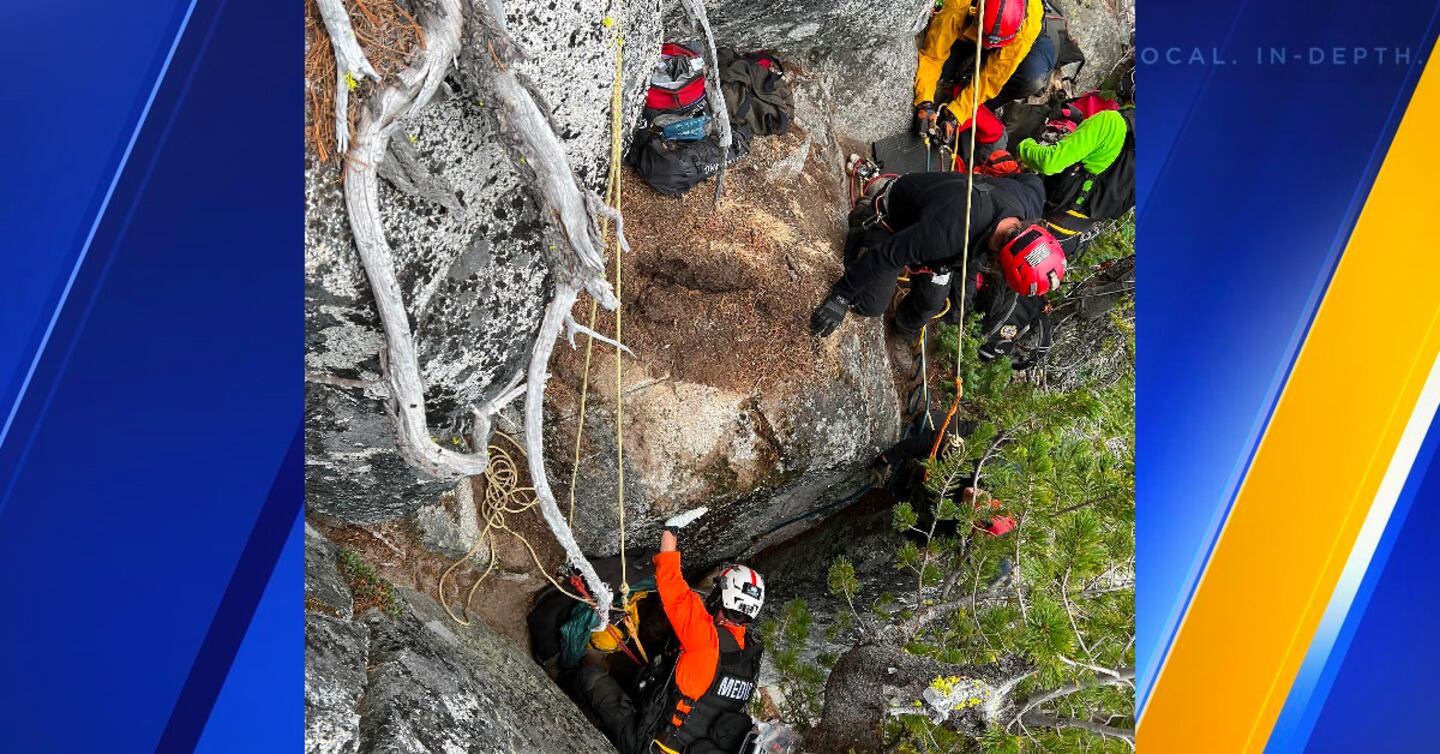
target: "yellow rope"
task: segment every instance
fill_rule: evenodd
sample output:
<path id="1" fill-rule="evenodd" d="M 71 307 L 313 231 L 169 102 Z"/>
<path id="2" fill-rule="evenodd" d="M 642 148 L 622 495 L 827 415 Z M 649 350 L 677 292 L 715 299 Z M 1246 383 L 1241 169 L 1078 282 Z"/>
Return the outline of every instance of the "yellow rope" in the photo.
<path id="1" fill-rule="evenodd" d="M 623 38 L 620 34 L 619 20 L 611 16 L 612 37 L 615 50 L 615 63 L 611 99 L 611 128 L 612 132 L 609 177 L 611 196 L 607 198 L 611 207 L 619 212 L 621 208 L 620 173 L 622 139 L 623 81 Z M 615 353 L 615 430 L 617 481 L 617 501 L 621 571 L 621 606 L 628 606 L 629 590 L 626 553 L 626 538 L 624 492 L 623 429 L 624 420 L 623 407 L 623 352 L 617 347 Z M 615 343 L 622 343 L 622 314 L 623 308 L 622 285 L 622 263 L 620 250 L 612 237 L 609 244 L 613 247 L 615 262 L 615 274 L 614 291 L 617 301 L 615 313 Z"/>
<path id="2" fill-rule="evenodd" d="M 970 121 L 971 136 L 965 168 L 967 175 L 967 190 L 965 220 L 965 230 L 962 249 L 960 277 L 961 294 L 958 306 L 959 328 L 956 339 L 955 380 L 955 395 L 932 446 L 929 457 L 933 460 L 937 455 L 944 436 L 958 409 L 963 393 L 963 342 L 966 325 L 965 318 L 965 286 L 967 282 L 971 216 L 973 197 L 974 158 L 979 104 L 979 85 L 983 45 L 985 0 L 978 0 L 976 14 L 977 21 L 975 42 L 976 50 L 973 73 L 970 85 L 972 92 L 972 117 Z M 954 152 L 958 152 L 959 129 L 956 129 Z"/>
<path id="3" fill-rule="evenodd" d="M 572 526 L 574 513 L 580 456 L 584 430 L 585 416 L 588 394 L 588 380 L 591 366 L 594 337 L 587 333 L 578 414 L 572 469 L 569 488 L 569 508 L 567 516 L 567 523 Z M 593 332 L 596 322 L 598 310 L 598 302 L 592 298 L 591 302 L 588 329 Z"/>
<path id="4" fill-rule="evenodd" d="M 443 572 L 438 581 L 437 594 L 444 609 L 451 619 L 462 625 L 470 625 L 470 621 L 455 614 L 446 595 L 446 582 L 459 567 L 470 560 L 484 543 L 489 545 L 490 559 L 486 569 L 470 587 L 461 605 L 462 613 L 468 617 L 469 607 L 478 588 L 494 570 L 497 563 L 495 531 L 508 533 L 523 544 L 539 572 L 558 590 L 574 600 L 587 603 L 591 601 L 567 589 L 553 578 L 539 559 L 538 554 L 525 536 L 510 526 L 507 517 L 527 512 L 537 505 L 533 487 L 520 486 L 520 464 L 506 447 L 492 443 L 488 448 L 489 462 L 484 474 L 484 492 L 481 500 L 477 502 L 477 515 L 485 522 L 485 526 L 470 549 Z M 503 438 L 511 444 L 521 459 L 525 458 L 524 449 L 515 439 L 497 430 L 496 435 Z"/>
<path id="5" fill-rule="evenodd" d="M 621 210 L 621 163 L 623 116 L 623 38 L 620 34 L 619 24 L 614 16 L 607 15 L 601 23 L 612 30 L 612 41 L 615 51 L 615 67 L 612 82 L 611 105 L 611 147 L 605 202 L 617 212 Z M 616 403 L 615 426 L 617 474 L 617 502 L 621 556 L 621 608 L 628 605 L 628 566 L 625 555 L 623 436 L 623 352 L 616 348 Z M 594 337 L 588 333 L 582 377 L 576 435 L 573 451 L 568 520 L 572 525 L 588 395 L 590 369 L 592 360 Z M 615 343 L 622 343 L 622 288 L 620 251 L 608 217 L 602 218 L 601 231 L 604 244 L 614 252 L 615 260 L 614 292 L 618 301 L 615 313 Z M 592 298 L 589 325 L 593 332 L 599 305 Z"/>

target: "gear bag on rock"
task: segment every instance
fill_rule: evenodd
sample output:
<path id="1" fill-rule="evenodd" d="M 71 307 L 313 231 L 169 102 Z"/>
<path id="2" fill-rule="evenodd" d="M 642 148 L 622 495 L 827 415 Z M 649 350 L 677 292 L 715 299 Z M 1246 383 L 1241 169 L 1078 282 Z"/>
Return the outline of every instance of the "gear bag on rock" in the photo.
<path id="1" fill-rule="evenodd" d="M 733 49 L 721 47 L 717 51 L 720 84 L 732 122 L 747 126 L 752 133 L 758 135 L 774 135 L 788 132 L 794 116 L 793 94 L 789 84 L 784 78 L 785 70 L 778 58 L 768 51 L 740 53 Z"/>
<path id="2" fill-rule="evenodd" d="M 662 45 L 661 55 L 651 76 L 646 98 L 645 118 L 648 122 L 661 113 L 676 113 L 693 114 L 703 109 L 706 101 L 706 66 L 698 44 L 667 42 Z"/>
<path id="3" fill-rule="evenodd" d="M 672 141 L 649 129 L 638 130 L 626 160 L 650 186 L 662 194 L 678 196 L 719 171 L 723 150 L 716 135 L 697 141 Z M 732 128 L 733 140 L 725 165 L 732 165 L 748 153 L 751 135 L 747 127 Z"/>

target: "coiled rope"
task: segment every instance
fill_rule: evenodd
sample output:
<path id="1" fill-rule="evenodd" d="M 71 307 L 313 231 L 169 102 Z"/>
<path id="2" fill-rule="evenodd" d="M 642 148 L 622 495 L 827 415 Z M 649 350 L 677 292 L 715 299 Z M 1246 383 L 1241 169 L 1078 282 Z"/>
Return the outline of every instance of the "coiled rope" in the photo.
<path id="1" fill-rule="evenodd" d="M 494 434 L 506 440 L 516 453 L 505 446 L 495 443 L 488 445 L 489 462 L 484 473 L 484 491 L 477 505 L 479 517 L 486 524 L 470 549 L 443 572 L 438 581 L 437 592 L 441 605 L 452 620 L 461 625 L 469 625 L 469 607 L 476 591 L 494 570 L 497 563 L 496 532 L 505 532 L 523 544 L 539 572 L 558 590 L 577 601 L 595 604 L 591 600 L 574 593 L 554 579 L 547 568 L 542 564 L 535 549 L 523 534 L 511 527 L 507 517 L 527 512 L 537 505 L 533 487 L 521 486 L 521 463 L 517 463 L 516 456 L 522 461 L 526 458 L 523 446 L 510 435 L 497 430 Z M 472 559 L 481 546 L 489 546 L 490 558 L 486 569 L 469 588 L 461 605 L 462 618 L 453 611 L 446 593 L 446 583 L 460 566 Z"/>

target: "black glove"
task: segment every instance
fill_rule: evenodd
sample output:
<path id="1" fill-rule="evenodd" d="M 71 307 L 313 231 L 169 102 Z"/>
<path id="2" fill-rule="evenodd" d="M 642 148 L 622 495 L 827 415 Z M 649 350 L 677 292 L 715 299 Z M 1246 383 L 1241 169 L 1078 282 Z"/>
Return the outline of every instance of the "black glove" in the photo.
<path id="1" fill-rule="evenodd" d="M 935 114 L 935 107 L 933 103 L 929 101 L 925 101 L 914 105 L 915 116 L 914 125 L 916 135 L 923 135 L 931 131 L 934 123 Z"/>
<path id="2" fill-rule="evenodd" d="M 811 333 L 820 338 L 827 337 L 833 333 L 843 321 L 850 304 L 844 297 L 832 293 L 813 313 L 810 321 Z"/>

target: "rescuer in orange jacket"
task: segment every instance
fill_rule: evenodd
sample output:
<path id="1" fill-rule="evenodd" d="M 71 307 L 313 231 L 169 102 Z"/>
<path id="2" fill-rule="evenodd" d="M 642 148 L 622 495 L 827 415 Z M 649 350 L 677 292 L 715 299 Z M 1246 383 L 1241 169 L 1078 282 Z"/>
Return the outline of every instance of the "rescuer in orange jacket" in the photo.
<path id="1" fill-rule="evenodd" d="M 682 574 L 676 536 L 668 530 L 662 534 L 659 554 L 654 557 L 656 584 L 665 614 L 678 639 L 679 650 L 669 679 L 644 692 L 639 705 L 607 674 L 596 667 L 583 668 L 578 684 L 622 754 L 736 754 L 754 725 L 746 712 L 757 683 L 763 649 L 759 637 L 748 630 L 764 602 L 764 584 L 759 574 L 744 565 L 730 565 L 722 570 L 708 598 L 704 600 L 689 587 Z"/>

